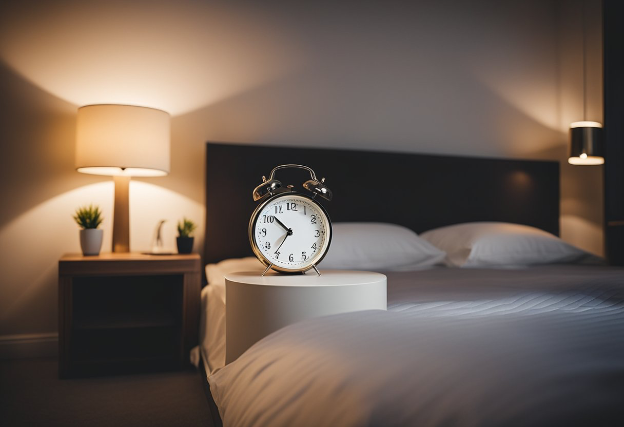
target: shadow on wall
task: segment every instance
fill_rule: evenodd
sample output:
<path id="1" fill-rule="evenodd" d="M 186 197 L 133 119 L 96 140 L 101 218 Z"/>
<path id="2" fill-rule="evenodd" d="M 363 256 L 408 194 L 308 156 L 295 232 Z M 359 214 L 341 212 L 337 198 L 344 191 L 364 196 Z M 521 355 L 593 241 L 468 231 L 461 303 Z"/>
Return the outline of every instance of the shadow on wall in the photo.
<path id="1" fill-rule="evenodd" d="M 475 156 L 534 157 L 536 150 L 545 146 L 561 144 L 558 131 L 510 101 L 472 72 L 470 65 L 457 62 L 455 56 L 431 55 L 422 63 L 418 57 L 406 59 L 397 67 L 380 66 L 365 73 L 357 73 L 366 66 L 369 57 L 350 58 L 349 62 L 337 66 L 330 55 L 326 61 L 315 61 L 304 69 L 173 119 L 173 138 L 178 142 L 194 141 L 200 145 L 209 140 L 269 144 L 331 147 Z M 551 90 L 541 92 L 530 100 L 535 103 L 556 108 L 555 80 L 551 80 Z"/>
<path id="2" fill-rule="evenodd" d="M 3 273 L 2 285 L 0 289 L 0 335 L 56 331 L 57 295 L 57 264 L 61 254 L 69 252 L 80 252 L 78 236 L 78 228 L 71 216 L 77 204 L 92 201 L 102 206 L 106 213 L 102 227 L 110 242 L 110 215 L 112 200 L 107 204 L 103 203 L 102 195 L 112 192 L 112 184 L 100 183 L 76 188 L 61 194 L 57 194 L 21 213 L 16 218 L 0 227 L 0 246 L 5 249 L 0 260 L 0 269 Z M 110 243 L 103 248 L 110 250 Z"/>
<path id="3" fill-rule="evenodd" d="M 538 147 L 562 146 L 560 133 L 509 101 L 460 64 L 451 67 L 452 58 L 433 56 L 424 64 L 416 58 L 404 60 L 401 67 L 390 69 L 384 67 L 353 79 L 346 78 L 365 65 L 367 58 L 352 58 L 348 64 L 334 65 L 334 61 L 315 62 L 304 69 L 186 114 L 172 118 L 172 135 L 176 145 L 177 159 L 172 159 L 172 171 L 177 169 L 176 176 L 203 197 L 205 157 L 204 145 L 206 141 L 331 148 L 380 150 L 437 154 L 500 157 L 549 158 L 536 151 Z M 556 92 L 554 87 L 533 100 L 537 103 L 556 107 Z"/>
<path id="4" fill-rule="evenodd" d="M 0 211 L 0 227 L 34 206 L 56 195 L 84 185 L 103 180 L 93 177 L 81 176 L 75 171 L 74 163 L 76 107 L 42 90 L 14 72 L 0 61 L 0 90 L 3 95 L 0 99 L 0 126 L 3 130 L 3 140 L 0 146 L 0 156 L 2 163 L 0 170 L 0 197 L 3 202 L 3 207 Z"/>

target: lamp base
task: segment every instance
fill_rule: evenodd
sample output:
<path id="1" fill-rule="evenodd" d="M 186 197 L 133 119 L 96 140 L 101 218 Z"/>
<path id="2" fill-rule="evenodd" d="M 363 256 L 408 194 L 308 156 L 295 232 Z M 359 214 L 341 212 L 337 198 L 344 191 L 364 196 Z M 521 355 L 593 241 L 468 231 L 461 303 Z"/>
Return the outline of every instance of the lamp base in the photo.
<path id="1" fill-rule="evenodd" d="M 130 176 L 114 176 L 115 189 L 114 204 L 113 231 L 112 251 L 116 253 L 126 253 L 130 252 L 129 219 L 129 188 Z"/>

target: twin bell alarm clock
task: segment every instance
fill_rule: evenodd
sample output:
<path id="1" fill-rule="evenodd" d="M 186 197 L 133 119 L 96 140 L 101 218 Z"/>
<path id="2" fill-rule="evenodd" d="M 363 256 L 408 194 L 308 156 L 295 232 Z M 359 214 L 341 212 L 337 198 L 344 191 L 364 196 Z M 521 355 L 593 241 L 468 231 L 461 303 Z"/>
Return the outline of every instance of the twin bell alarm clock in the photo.
<path id="1" fill-rule="evenodd" d="M 263 182 L 253 190 L 253 200 L 260 203 L 251 215 L 248 231 L 250 241 L 254 254 L 266 267 L 263 276 L 270 269 L 283 273 L 304 273 L 312 268 L 320 275 L 317 266 L 327 253 L 331 242 L 332 230 L 330 218 L 318 199 L 332 200 L 332 192 L 324 184 L 324 179 L 318 180 L 314 171 L 305 165 L 286 164 L 275 167 L 271 172 L 268 180 L 263 176 Z M 307 170 L 312 178 L 302 183 L 307 194 L 302 194 L 294 190 L 292 185 L 284 186 L 275 177 L 276 171 L 286 168 L 297 168 Z"/>

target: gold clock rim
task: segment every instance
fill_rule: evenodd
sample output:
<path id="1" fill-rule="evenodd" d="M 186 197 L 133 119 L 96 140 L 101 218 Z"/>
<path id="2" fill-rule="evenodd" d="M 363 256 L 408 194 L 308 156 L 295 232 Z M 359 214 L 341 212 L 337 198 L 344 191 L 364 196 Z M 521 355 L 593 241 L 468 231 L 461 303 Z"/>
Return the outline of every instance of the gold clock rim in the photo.
<path id="1" fill-rule="evenodd" d="M 294 191 L 276 194 L 268 198 L 255 208 L 251 216 L 248 227 L 248 235 L 254 255 L 267 267 L 271 264 L 271 269 L 283 273 L 290 273 L 294 274 L 307 272 L 322 261 L 328 252 L 333 235 L 332 223 L 329 215 L 326 210 L 319 202 L 308 196 Z M 284 198 L 290 196 L 296 196 L 304 198 L 315 204 L 326 217 L 329 230 L 329 236 L 325 250 L 321 257 L 314 263 L 308 266 L 300 268 L 287 268 L 274 265 L 268 260 L 260 250 L 255 240 L 254 226 L 260 213 L 265 206 L 278 198 Z"/>

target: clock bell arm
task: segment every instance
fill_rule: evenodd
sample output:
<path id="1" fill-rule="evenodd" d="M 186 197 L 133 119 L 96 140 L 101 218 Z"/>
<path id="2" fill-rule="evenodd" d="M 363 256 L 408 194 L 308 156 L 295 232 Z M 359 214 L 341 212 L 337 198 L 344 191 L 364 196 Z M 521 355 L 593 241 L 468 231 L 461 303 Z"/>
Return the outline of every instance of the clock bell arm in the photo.
<path id="1" fill-rule="evenodd" d="M 333 197 L 331 190 L 324 184 L 326 178 L 323 178 L 319 181 L 313 169 L 305 165 L 293 164 L 282 164 L 272 169 L 268 180 L 263 175 L 263 183 L 257 186 L 253 191 L 253 200 L 257 201 L 281 191 L 289 191 L 282 188 L 282 183 L 278 180 L 274 178 L 277 170 L 288 168 L 297 168 L 307 170 L 310 174 L 311 179 L 303 183 L 303 187 L 312 193 L 315 197 L 318 195 L 327 200 L 331 201 Z"/>

